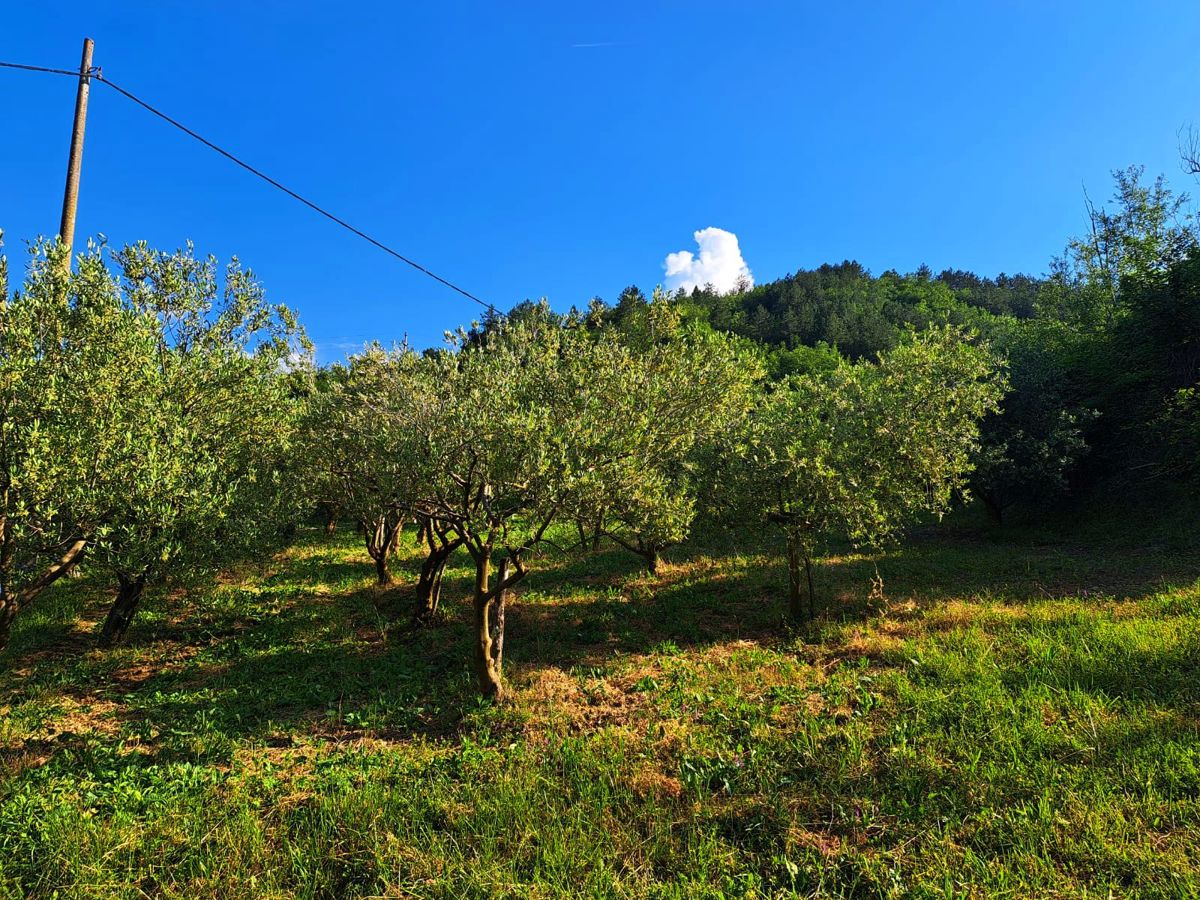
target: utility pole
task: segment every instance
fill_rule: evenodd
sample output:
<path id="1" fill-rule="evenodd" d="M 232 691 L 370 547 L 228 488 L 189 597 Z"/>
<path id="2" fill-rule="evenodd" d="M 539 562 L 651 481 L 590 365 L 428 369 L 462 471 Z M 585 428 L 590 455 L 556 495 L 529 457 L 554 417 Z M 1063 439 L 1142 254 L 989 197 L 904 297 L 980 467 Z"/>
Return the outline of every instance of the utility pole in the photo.
<path id="1" fill-rule="evenodd" d="M 69 272 L 71 264 L 82 160 L 94 42 L 89 38 L 84 38 L 71 142 L 59 234 L 60 240 L 67 246 L 66 267 Z"/>

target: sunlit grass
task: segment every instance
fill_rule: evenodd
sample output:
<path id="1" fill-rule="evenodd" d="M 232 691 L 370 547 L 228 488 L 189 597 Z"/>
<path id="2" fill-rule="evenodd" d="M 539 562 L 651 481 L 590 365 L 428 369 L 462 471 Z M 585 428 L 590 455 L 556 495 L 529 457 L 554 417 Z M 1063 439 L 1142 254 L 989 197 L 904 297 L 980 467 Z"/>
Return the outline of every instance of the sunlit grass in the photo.
<path id="1" fill-rule="evenodd" d="M 795 630 L 784 620 L 784 572 L 773 550 L 748 539 L 710 539 L 674 553 L 655 579 L 618 551 L 541 558 L 510 614 L 505 660 L 513 701 L 498 709 L 476 701 L 469 669 L 468 558 L 455 557 L 445 583 L 446 623 L 413 632 L 406 608 L 419 559 L 408 544 L 396 569 L 403 586 L 381 593 L 354 535 L 305 533 L 289 551 L 211 583 L 150 599 L 123 647 L 101 653 L 91 641 L 107 597 L 89 580 L 65 584 L 20 623 L 0 674 L 0 896 L 132 897 L 561 896 L 1198 896 L 1200 877 L 1200 550 L 1171 527 L 1098 530 L 1085 541 L 1015 530 L 983 534 L 969 522 L 919 534 L 907 549 L 876 556 L 836 552 L 819 567 L 818 585 L 828 613 L 813 626 Z"/>

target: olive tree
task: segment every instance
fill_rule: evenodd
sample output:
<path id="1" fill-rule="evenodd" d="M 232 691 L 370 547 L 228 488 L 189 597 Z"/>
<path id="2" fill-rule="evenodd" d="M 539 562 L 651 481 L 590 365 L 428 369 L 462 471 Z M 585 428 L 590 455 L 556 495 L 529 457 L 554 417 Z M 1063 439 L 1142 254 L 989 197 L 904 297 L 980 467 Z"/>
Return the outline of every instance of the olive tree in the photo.
<path id="1" fill-rule="evenodd" d="M 397 548 L 403 526 L 417 515 L 417 502 L 421 486 L 428 483 L 417 431 L 412 427 L 413 405 L 422 401 L 423 359 L 405 345 L 388 350 L 374 344 L 350 359 L 348 366 L 333 368 L 328 389 L 313 396 L 305 416 L 306 481 L 311 485 L 312 500 L 354 518 L 363 536 L 366 549 L 375 565 L 377 581 L 382 587 L 394 583 L 388 563 Z"/>
<path id="2" fill-rule="evenodd" d="M 40 593 L 79 564 L 96 529 L 103 492 L 102 475 L 128 459 L 128 442 L 123 429 L 124 401 L 131 391 L 135 360 L 146 345 L 147 332 L 140 322 L 114 302 L 118 289 L 95 247 L 80 256 L 76 272 L 69 271 L 66 248 L 39 242 L 33 248 L 24 287 L 9 295 L 7 261 L 0 255 L 0 650 L 6 645 L 13 621 Z"/>
<path id="3" fill-rule="evenodd" d="M 452 554 L 466 542 L 462 531 L 444 517 L 448 507 L 442 500 L 441 487 L 449 473 L 445 462 L 457 455 L 445 453 L 461 436 L 462 419 L 457 417 L 461 383 L 454 371 L 458 361 L 444 351 L 421 354 L 405 353 L 403 365 L 393 365 L 382 370 L 377 392 L 372 402 L 372 418 L 378 431 L 384 438 L 376 443 L 383 468 L 395 473 L 389 483 L 396 498 L 401 498 L 409 515 L 417 523 L 416 537 L 425 554 L 416 586 L 411 619 L 417 626 L 431 623 L 438 615 L 444 571 Z M 482 334 L 473 340 L 484 340 Z"/>
<path id="4" fill-rule="evenodd" d="M 807 582 L 808 616 L 815 614 L 811 563 L 818 547 L 833 534 L 843 534 L 857 545 L 877 545 L 895 538 L 904 525 L 919 516 L 946 512 L 955 493 L 963 490 L 978 443 L 980 419 L 997 409 L 1005 381 L 991 352 L 953 328 L 936 328 L 910 337 L 874 362 L 844 363 L 828 376 L 797 377 L 764 396 L 738 449 L 742 463 L 734 465 L 730 475 L 740 483 L 742 499 L 780 529 L 785 539 L 789 577 L 789 608 L 795 619 L 803 618 L 802 579 Z"/>
<path id="5" fill-rule="evenodd" d="M 625 315 L 616 337 L 628 351 L 628 356 L 604 374 L 610 419 L 617 426 L 607 433 L 614 443 L 607 449 L 608 477 L 598 489 L 586 518 L 599 533 L 641 557 L 650 573 L 656 575 L 662 551 L 686 538 L 695 515 L 697 490 L 708 475 L 702 463 L 705 448 L 713 441 L 738 431 L 750 407 L 756 382 L 762 371 L 757 357 L 734 340 L 705 326 L 685 325 L 674 302 L 657 290 L 651 302 Z"/>
<path id="6" fill-rule="evenodd" d="M 437 386 L 440 399 L 435 414 L 423 419 L 425 441 L 435 465 L 422 507 L 429 518 L 443 523 L 470 553 L 476 570 L 473 594 L 474 662 L 481 694 L 498 699 L 503 697 L 502 669 L 506 599 L 509 591 L 527 574 L 526 559 L 563 507 L 573 470 L 569 441 L 576 423 L 563 418 L 563 331 L 553 324 L 533 323 L 494 328 L 479 341 L 431 357 L 431 383 Z"/>
<path id="7" fill-rule="evenodd" d="M 282 523 L 293 516 L 288 461 L 295 429 L 297 404 L 288 386 L 287 369 L 296 364 L 296 343 L 308 346 L 287 307 L 268 305 L 258 282 L 234 259 L 225 269 L 222 285 L 214 258 L 197 259 L 190 249 L 167 254 L 138 243 L 115 254 L 122 281 L 120 307 L 150 330 L 150 338 L 136 362 L 131 389 L 121 402 L 121 425 L 127 458 L 101 475 L 102 502 L 95 539 L 95 560 L 117 578 L 118 592 L 101 630 L 102 644 L 122 639 L 149 583 L 218 564 L 280 535 Z"/>
<path id="8" fill-rule="evenodd" d="M 629 414 L 638 403 L 631 389 L 645 381 L 646 369 L 639 366 L 639 355 L 611 332 L 594 336 L 574 322 L 560 323 L 537 316 L 500 324 L 453 350 L 431 356 L 428 380 L 434 398 L 416 424 L 430 456 L 431 481 L 422 505 L 424 513 L 443 525 L 469 551 L 476 568 L 473 594 L 474 662 L 481 694 L 495 698 L 503 697 L 502 669 L 506 607 L 510 591 L 528 575 L 530 555 L 557 519 L 576 520 L 601 507 L 610 508 L 614 497 L 631 488 L 631 463 L 650 458 L 644 443 L 671 437 L 646 426 L 630 427 Z"/>

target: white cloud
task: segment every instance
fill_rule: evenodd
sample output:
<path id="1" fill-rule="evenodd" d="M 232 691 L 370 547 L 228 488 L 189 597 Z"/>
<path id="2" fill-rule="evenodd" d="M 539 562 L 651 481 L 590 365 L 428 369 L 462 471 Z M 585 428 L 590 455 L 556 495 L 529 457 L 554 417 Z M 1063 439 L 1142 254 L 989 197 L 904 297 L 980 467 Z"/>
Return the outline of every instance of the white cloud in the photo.
<path id="1" fill-rule="evenodd" d="M 690 292 L 694 288 L 711 284 L 718 293 L 725 294 L 736 290 L 742 280 L 753 286 L 753 276 L 742 256 L 737 236 L 733 233 L 716 227 L 709 227 L 693 233 L 699 249 L 698 256 L 690 251 L 684 250 L 668 254 L 664 263 L 668 288 L 673 291 L 680 288 Z"/>

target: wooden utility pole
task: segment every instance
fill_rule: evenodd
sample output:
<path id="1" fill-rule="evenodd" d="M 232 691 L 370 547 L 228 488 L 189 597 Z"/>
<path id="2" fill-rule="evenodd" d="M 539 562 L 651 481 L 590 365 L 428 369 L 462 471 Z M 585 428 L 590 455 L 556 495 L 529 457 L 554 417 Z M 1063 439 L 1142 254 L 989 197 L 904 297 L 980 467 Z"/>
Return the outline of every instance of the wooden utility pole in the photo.
<path id="1" fill-rule="evenodd" d="M 89 38 L 84 39 L 73 126 L 59 234 L 60 239 L 67 248 L 66 265 L 69 271 L 71 262 L 82 160 L 94 42 Z"/>

